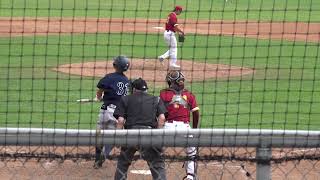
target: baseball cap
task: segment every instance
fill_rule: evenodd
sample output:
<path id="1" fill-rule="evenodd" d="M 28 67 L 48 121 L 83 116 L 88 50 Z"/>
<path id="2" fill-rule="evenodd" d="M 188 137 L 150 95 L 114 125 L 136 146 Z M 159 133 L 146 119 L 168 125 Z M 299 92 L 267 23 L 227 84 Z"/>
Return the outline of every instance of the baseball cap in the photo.
<path id="1" fill-rule="evenodd" d="M 180 6 L 175 6 L 175 11 L 182 11 L 182 7 Z"/>
<path id="2" fill-rule="evenodd" d="M 132 82 L 132 87 L 138 90 L 140 90 L 144 91 L 148 89 L 146 81 L 141 78 L 139 78 L 135 80 Z"/>

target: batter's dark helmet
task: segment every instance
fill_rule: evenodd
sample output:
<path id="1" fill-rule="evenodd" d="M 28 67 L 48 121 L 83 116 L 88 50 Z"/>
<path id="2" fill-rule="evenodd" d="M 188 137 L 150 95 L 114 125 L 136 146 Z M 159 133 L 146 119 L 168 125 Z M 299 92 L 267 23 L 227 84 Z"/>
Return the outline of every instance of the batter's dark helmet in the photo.
<path id="1" fill-rule="evenodd" d="M 129 68 L 130 64 L 129 59 L 125 56 L 121 55 L 114 58 L 113 66 L 118 70 L 122 72 L 127 71 Z"/>
<path id="2" fill-rule="evenodd" d="M 175 82 L 177 83 L 181 80 L 185 80 L 185 78 L 181 71 L 177 70 L 171 70 L 173 71 L 169 71 L 166 77 L 166 80 L 169 86 L 173 83 Z"/>

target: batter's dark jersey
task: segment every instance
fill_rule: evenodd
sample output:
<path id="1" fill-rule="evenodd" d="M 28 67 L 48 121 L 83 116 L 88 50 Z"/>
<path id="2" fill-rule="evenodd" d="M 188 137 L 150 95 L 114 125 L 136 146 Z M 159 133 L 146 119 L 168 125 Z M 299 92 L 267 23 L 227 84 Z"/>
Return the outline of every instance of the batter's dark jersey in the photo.
<path id="1" fill-rule="evenodd" d="M 116 119 L 120 116 L 125 118 L 126 119 L 125 126 L 126 129 L 130 129 L 130 126 L 138 125 L 145 126 L 150 126 L 154 128 L 158 127 L 157 126 L 157 122 L 156 118 L 161 114 L 162 114 L 166 113 L 166 109 L 163 102 L 160 98 L 146 93 L 141 92 L 139 93 L 134 93 L 134 94 L 122 97 L 119 104 L 115 110 L 114 115 Z"/>
<path id="2" fill-rule="evenodd" d="M 101 107 L 101 109 L 106 109 L 107 106 L 111 104 L 118 105 L 118 104 L 120 100 L 121 96 L 125 96 L 128 94 L 129 82 L 128 78 L 122 73 L 114 72 L 116 73 L 111 73 L 104 76 L 98 83 L 96 88 L 103 89 L 104 93 L 103 98 L 103 104 Z"/>

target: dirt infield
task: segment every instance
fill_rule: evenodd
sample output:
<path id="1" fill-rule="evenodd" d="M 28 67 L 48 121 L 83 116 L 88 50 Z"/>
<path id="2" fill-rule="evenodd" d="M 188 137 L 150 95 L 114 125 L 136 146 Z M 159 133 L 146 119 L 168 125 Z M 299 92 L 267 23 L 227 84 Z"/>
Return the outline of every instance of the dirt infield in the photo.
<path id="1" fill-rule="evenodd" d="M 165 19 L 144 19 L 94 18 L 32 18 L 26 17 L 24 18 L 0 18 L 0 37 L 24 36 L 64 34 L 97 33 L 116 33 L 120 32 L 133 33 L 146 33 L 151 34 L 162 33 L 163 30 L 158 28 L 164 26 Z M 320 23 L 288 22 L 236 21 L 206 20 L 180 20 L 178 24 L 182 24 L 184 31 L 188 34 L 218 35 L 266 39 L 273 39 L 293 41 L 297 41 L 320 42 Z"/>
<path id="2" fill-rule="evenodd" d="M 78 157 L 62 159 L 53 155 L 82 154 L 94 154 L 94 148 L 82 146 L 72 147 L 48 147 L 50 146 L 36 147 L 8 146 L 0 148 L 0 152 L 15 155 L 19 153 L 31 153 L 41 155 L 52 154 L 46 158 L 1 158 L 0 165 L 0 179 L 61 179 L 65 180 L 74 179 L 113 179 L 117 163 L 116 159 L 112 160 L 108 160 L 104 163 L 102 168 L 97 170 L 92 168 L 93 162 L 91 158 L 87 159 Z M 214 179 L 225 180 L 234 179 L 241 180 L 256 179 L 256 162 L 249 160 L 255 157 L 255 148 L 225 148 L 199 148 L 199 153 L 200 157 L 210 156 L 217 158 L 212 160 L 204 160 L 198 161 L 198 175 L 200 180 Z M 301 160 L 295 160 L 289 161 L 285 160 L 279 163 L 271 162 L 272 179 L 318 179 L 320 172 L 320 165 L 317 160 L 310 160 L 305 159 Z M 315 156 L 319 155 L 319 149 L 281 149 L 273 148 L 272 157 L 276 159 L 282 158 L 287 159 L 300 156 Z M 142 160 L 137 160 L 131 165 L 128 172 L 129 180 L 151 179 L 149 168 L 146 162 Z M 185 174 L 183 166 L 183 161 L 174 160 L 174 161 L 166 159 L 166 167 L 168 180 L 179 180 L 183 178 Z M 181 156 L 185 156 L 183 149 L 179 148 L 173 149 L 167 147 L 165 154 Z M 114 149 L 112 152 L 113 155 L 119 155 L 119 149 Z M 222 156 L 226 157 L 223 159 L 218 159 Z M 244 160 L 239 160 L 240 157 Z"/>
<path id="3" fill-rule="evenodd" d="M 232 66 L 219 64 L 215 64 L 201 63 L 183 60 L 179 61 L 184 74 L 188 82 L 198 81 L 202 81 L 217 78 L 226 78 L 245 75 L 253 73 L 254 69 Z M 162 65 L 157 59 L 131 59 L 131 67 L 125 74 L 130 78 L 136 78 L 141 77 L 150 83 L 154 83 L 157 85 L 163 85 L 164 83 L 168 68 L 168 59 Z M 96 62 L 91 62 L 68 64 L 62 65 L 54 69 L 54 70 L 69 74 L 85 76 L 96 76 L 101 77 L 108 73 L 114 72 L 112 61 L 94 61 Z"/>

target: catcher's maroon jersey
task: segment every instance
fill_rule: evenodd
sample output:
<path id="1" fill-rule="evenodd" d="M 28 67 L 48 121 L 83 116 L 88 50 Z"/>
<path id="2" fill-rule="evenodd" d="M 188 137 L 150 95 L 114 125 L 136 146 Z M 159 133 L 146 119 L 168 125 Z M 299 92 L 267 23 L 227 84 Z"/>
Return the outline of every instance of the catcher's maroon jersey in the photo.
<path id="1" fill-rule="evenodd" d="M 169 30 L 175 32 L 174 27 L 177 23 L 177 14 L 176 16 L 175 12 L 172 12 L 168 15 L 166 24 L 165 27 L 166 25 L 166 30 Z"/>
<path id="2" fill-rule="evenodd" d="M 169 89 L 165 89 L 160 92 L 160 97 L 164 102 L 167 108 L 168 113 L 168 117 L 165 119 L 169 122 L 174 120 L 175 121 L 182 121 L 186 123 L 190 123 L 190 111 L 193 109 L 198 108 L 195 96 L 192 93 L 185 89 L 181 92 L 181 96 L 180 94 L 176 94 L 174 90 L 167 88 Z"/>

